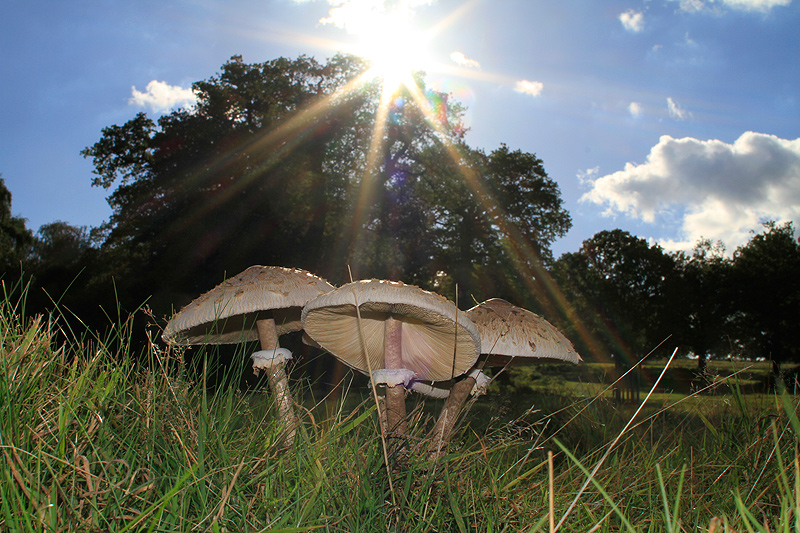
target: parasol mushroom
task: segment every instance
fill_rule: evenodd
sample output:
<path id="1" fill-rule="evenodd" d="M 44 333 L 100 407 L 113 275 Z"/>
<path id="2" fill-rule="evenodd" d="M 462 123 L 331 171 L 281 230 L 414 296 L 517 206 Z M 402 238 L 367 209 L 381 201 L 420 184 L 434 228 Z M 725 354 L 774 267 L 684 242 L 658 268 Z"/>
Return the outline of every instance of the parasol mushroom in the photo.
<path id="1" fill-rule="evenodd" d="M 444 381 L 463 373 L 474 365 L 480 352 L 480 337 L 474 325 L 454 304 L 442 296 L 403 283 L 378 280 L 365 280 L 350 283 L 318 297 L 307 303 L 303 310 L 302 319 L 304 330 L 312 339 L 351 368 L 370 375 L 373 383 L 381 383 L 386 385 L 385 412 L 388 432 L 396 436 L 401 442 L 405 433 L 405 390 L 415 380 Z"/>
<path id="2" fill-rule="evenodd" d="M 252 354 L 254 373 L 264 370 L 268 373 L 269 385 L 275 396 L 279 415 L 287 429 L 285 437 L 288 445 L 292 443 L 297 425 L 297 421 L 284 367 L 286 360 L 291 359 L 291 352 L 279 345 L 278 336 L 302 329 L 300 317 L 303 305 L 310 300 L 335 288 L 326 281 L 302 269 L 256 265 L 249 268 L 205 293 L 181 309 L 168 323 L 161 337 L 167 342 L 182 345 L 207 344 L 230 344 L 256 340 L 260 341 L 261 350 Z"/>
<path id="3" fill-rule="evenodd" d="M 479 394 L 485 391 L 488 380 L 480 371 L 483 367 L 504 366 L 534 362 L 539 359 L 545 358 L 565 360 L 577 364 L 582 360 L 568 339 L 554 326 L 539 315 L 498 298 L 494 298 L 483 302 L 468 310 L 466 314 L 476 326 L 481 336 L 481 360 L 465 377 L 454 384 L 431 434 L 428 452 L 433 457 L 438 457 L 449 442 L 455 423 L 463 405 L 471 392 Z"/>

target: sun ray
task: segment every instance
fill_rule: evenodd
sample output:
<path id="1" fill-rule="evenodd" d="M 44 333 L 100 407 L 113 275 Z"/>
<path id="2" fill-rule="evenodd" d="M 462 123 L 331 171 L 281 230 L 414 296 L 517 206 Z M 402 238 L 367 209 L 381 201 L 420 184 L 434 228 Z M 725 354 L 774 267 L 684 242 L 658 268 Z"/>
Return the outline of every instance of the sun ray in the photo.
<path id="1" fill-rule="evenodd" d="M 356 236 L 356 247 L 354 251 L 354 257 L 359 257 L 362 245 L 361 234 L 369 212 L 369 207 L 376 190 L 376 180 L 379 170 L 379 162 L 383 149 L 388 114 L 392 96 L 392 92 L 387 90 L 384 84 L 374 124 L 368 152 L 367 162 L 360 183 L 359 197 L 352 221 L 352 234 Z M 358 270 L 359 265 L 353 265 Z"/>
<path id="2" fill-rule="evenodd" d="M 507 214 L 485 185 L 481 177 L 472 166 L 464 164 L 463 158 L 457 147 L 449 139 L 443 123 L 438 118 L 428 100 L 416 83 L 406 85 L 412 97 L 423 112 L 426 119 L 443 141 L 443 146 L 486 213 L 493 213 L 491 222 L 497 226 L 506 238 L 508 251 L 516 264 L 526 269 L 523 276 L 526 287 L 534 294 L 540 294 L 544 288 L 548 306 L 560 312 L 576 329 L 580 338 L 598 360 L 603 360 L 607 357 L 600 350 L 601 343 L 581 321 L 577 312 L 569 302 L 566 296 L 544 265 L 539 256 L 514 224 L 510 222 Z"/>
<path id="3" fill-rule="evenodd" d="M 224 167 L 234 154 L 239 152 L 253 154 L 259 163 L 246 175 L 215 195 L 215 203 L 223 203 L 236 196 L 254 180 L 262 176 L 271 167 L 280 164 L 282 156 L 290 151 L 302 141 L 305 136 L 318 122 L 320 115 L 335 107 L 336 101 L 358 90 L 371 80 L 365 73 L 330 94 L 320 98 L 299 109 L 286 121 L 239 146 L 232 147 L 206 163 L 202 170 L 186 178 L 182 185 L 186 187 L 190 187 L 205 174 Z M 178 234 L 192 224 L 195 220 L 184 220 L 181 225 L 171 229 Z M 215 205 L 205 205 L 196 213 L 196 217 L 204 216 L 214 209 Z"/>
<path id="4" fill-rule="evenodd" d="M 408 20 L 399 25 L 397 19 L 384 18 L 380 23 L 367 17 L 359 22 L 362 34 L 357 36 L 360 42 L 357 46 L 331 41 L 314 40 L 314 44 L 326 49 L 349 52 L 363 57 L 372 63 L 372 68 L 336 91 L 297 111 L 285 122 L 239 148 L 259 157 L 261 163 L 244 179 L 221 192 L 220 202 L 235 195 L 251 181 L 263 175 L 270 168 L 280 163 L 282 156 L 293 149 L 313 127 L 319 117 L 336 106 L 337 100 L 376 80 L 382 85 L 380 102 L 377 108 L 368 149 L 366 164 L 360 180 L 350 234 L 356 246 L 346 254 L 357 258 L 363 246 L 364 226 L 377 190 L 376 180 L 380 169 L 381 156 L 385 149 L 385 136 L 390 104 L 397 92 L 405 88 L 439 138 L 475 197 L 505 237 L 507 250 L 521 272 L 527 290 L 545 297 L 548 306 L 555 308 L 575 327 L 584 344 L 595 351 L 600 344 L 593 334 L 585 327 L 533 248 L 509 220 L 507 215 L 490 192 L 475 168 L 465 162 L 459 148 L 451 142 L 446 123 L 414 80 L 412 72 L 427 69 L 445 76 L 507 84 L 517 81 L 508 77 L 452 65 L 428 61 L 425 49 L 434 36 L 456 21 L 460 15 L 483 0 L 471 0 L 425 32 L 416 32 Z M 229 154 L 221 154 L 210 166 L 225 166 Z M 311 43 L 309 38 L 299 34 L 291 34 L 291 40 Z M 348 241 L 343 237 L 339 249 Z"/>

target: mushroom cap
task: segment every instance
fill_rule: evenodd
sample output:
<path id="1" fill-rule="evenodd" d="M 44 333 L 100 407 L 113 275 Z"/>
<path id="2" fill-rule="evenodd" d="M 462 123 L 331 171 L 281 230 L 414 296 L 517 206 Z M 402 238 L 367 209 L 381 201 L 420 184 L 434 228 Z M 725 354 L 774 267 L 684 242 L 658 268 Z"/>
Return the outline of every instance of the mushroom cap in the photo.
<path id="1" fill-rule="evenodd" d="M 364 280 L 346 284 L 307 303 L 301 314 L 304 331 L 325 349 L 349 366 L 364 373 L 384 367 L 385 329 L 386 320 L 391 317 L 402 322 L 402 359 L 404 367 L 413 371 L 417 379 L 436 381 L 448 380 L 469 370 L 475 364 L 480 352 L 480 336 L 474 324 L 452 302 L 437 294 L 404 283 L 379 280 Z M 356 301 L 359 306 L 366 350 L 370 360 L 369 367 L 365 358 L 356 309 Z"/>
<path id="2" fill-rule="evenodd" d="M 184 345 L 195 344 L 226 344 L 257 340 L 258 334 L 255 325 L 257 320 L 274 319 L 278 335 L 302 329 L 300 315 L 303 305 L 310 300 L 333 289 L 332 285 L 323 279 L 302 269 L 255 265 L 228 279 L 182 308 L 168 323 L 161 337 L 167 342 Z"/>
<path id="3" fill-rule="evenodd" d="M 482 354 L 487 354 L 486 366 L 496 366 L 514 363 L 534 362 L 531 358 L 550 358 L 579 363 L 582 359 L 570 342 L 557 328 L 539 315 L 498 298 L 494 298 L 483 302 L 465 312 L 476 326 L 481 335 Z"/>

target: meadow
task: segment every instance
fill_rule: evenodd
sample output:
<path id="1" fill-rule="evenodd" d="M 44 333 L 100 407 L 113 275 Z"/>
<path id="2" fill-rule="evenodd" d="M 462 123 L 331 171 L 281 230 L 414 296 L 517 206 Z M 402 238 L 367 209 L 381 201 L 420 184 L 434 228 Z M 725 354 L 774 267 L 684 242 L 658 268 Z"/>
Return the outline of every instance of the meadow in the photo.
<path id="1" fill-rule="evenodd" d="M 239 387 L 247 368 L 246 349 L 220 371 L 226 376 L 212 388 L 205 380 L 215 356 L 210 352 L 187 366 L 183 355 L 152 338 L 143 350 L 132 349 L 132 317 L 114 317 L 106 336 L 73 334 L 62 315 L 25 316 L 24 297 L 5 296 L 0 309 L 0 531 L 203 531 L 462 532 L 635 531 L 784 532 L 800 530 L 800 478 L 798 402 L 790 390 L 769 386 L 767 364 L 711 361 L 712 388 L 679 390 L 662 385 L 680 382 L 697 362 L 672 360 L 653 393 L 644 386 L 639 402 L 615 402 L 603 365 L 548 365 L 512 375 L 471 404 L 447 454 L 435 461 L 412 452 L 407 465 L 385 466 L 376 408 L 368 391 L 346 375 L 337 396 L 318 397 L 299 379 L 293 386 L 306 399 L 299 409 L 303 424 L 292 447 L 284 447 L 267 389 Z M 411 450 L 423 441 L 443 401 L 409 398 Z M 647 374 L 658 378 L 669 360 L 647 361 Z"/>

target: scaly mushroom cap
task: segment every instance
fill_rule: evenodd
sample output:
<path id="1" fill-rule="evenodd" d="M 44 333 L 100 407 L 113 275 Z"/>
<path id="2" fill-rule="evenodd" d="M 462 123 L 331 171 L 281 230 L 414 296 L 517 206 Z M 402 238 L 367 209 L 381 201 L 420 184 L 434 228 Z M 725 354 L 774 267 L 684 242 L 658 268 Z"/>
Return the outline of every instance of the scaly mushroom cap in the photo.
<path id="1" fill-rule="evenodd" d="M 325 349 L 349 366 L 362 372 L 384 368 L 385 323 L 389 316 L 402 322 L 402 357 L 404 368 L 415 372 L 415 379 L 437 381 L 448 380 L 467 371 L 476 361 L 480 351 L 480 337 L 474 324 L 447 299 L 439 295 L 403 283 L 378 280 L 366 280 L 350 283 L 316 298 L 306 304 L 301 315 L 304 331 Z M 359 307 L 366 349 L 370 360 L 369 367 L 365 359 L 356 309 L 356 301 Z"/>
<path id="2" fill-rule="evenodd" d="M 310 300 L 335 288 L 330 283 L 304 270 L 270 266 L 253 266 L 233 277 L 228 279 L 182 308 L 167 324 L 162 337 L 167 342 L 178 344 L 224 344 L 245 342 L 258 339 L 258 333 L 255 327 L 256 321 L 270 318 L 274 320 L 278 335 L 302 329 L 300 318 L 302 307 Z"/>
<path id="3" fill-rule="evenodd" d="M 532 312 L 514 305 L 502 299 L 495 298 L 483 302 L 465 312 L 476 326 L 481 336 L 482 354 L 488 354 L 486 366 L 506 365 L 513 360 L 517 363 L 524 362 L 524 358 L 553 358 L 578 363 L 582 360 L 568 339 L 554 326 L 542 317 Z"/>

